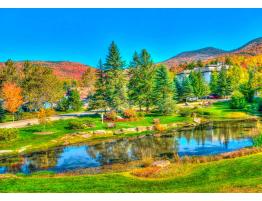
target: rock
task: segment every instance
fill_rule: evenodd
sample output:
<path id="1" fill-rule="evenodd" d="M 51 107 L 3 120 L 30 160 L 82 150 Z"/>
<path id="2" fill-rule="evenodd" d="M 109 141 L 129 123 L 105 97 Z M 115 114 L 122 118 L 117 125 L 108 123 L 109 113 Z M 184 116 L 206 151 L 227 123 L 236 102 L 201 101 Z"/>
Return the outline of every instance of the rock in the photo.
<path id="1" fill-rule="evenodd" d="M 84 138 L 90 138 L 92 136 L 89 134 L 80 135 Z"/>
<path id="2" fill-rule="evenodd" d="M 160 124 L 160 119 L 159 118 L 155 118 L 154 120 L 153 118 L 153 124 Z"/>
<path id="3" fill-rule="evenodd" d="M 123 133 L 133 133 L 137 132 L 136 128 L 125 128 L 121 129 Z"/>
<path id="4" fill-rule="evenodd" d="M 123 133 L 122 129 L 117 129 L 119 130 L 114 130 L 114 134 L 116 135 L 123 134 Z"/>
<path id="5" fill-rule="evenodd" d="M 194 119 L 193 117 L 193 121 L 196 123 L 200 124 L 201 122 L 201 118 L 199 118 L 195 117 Z"/>
<path id="6" fill-rule="evenodd" d="M 156 130 L 154 128 L 154 127 L 155 126 L 147 126 L 147 130 L 150 131 Z"/>
<path id="7" fill-rule="evenodd" d="M 115 133 L 111 130 L 107 130 L 106 133 L 106 135 L 113 135 Z"/>
<path id="8" fill-rule="evenodd" d="M 142 132 L 147 131 L 147 127 L 145 126 L 139 126 L 135 129 L 137 129 L 137 132 Z"/>
<path id="9" fill-rule="evenodd" d="M 171 123 L 167 125 L 169 126 L 167 127 L 174 128 L 172 127 L 177 127 L 177 123 Z"/>
<path id="10" fill-rule="evenodd" d="M 152 166 L 163 168 L 169 166 L 170 165 L 170 161 L 166 160 L 159 160 L 161 161 L 157 161 L 153 162 Z"/>
<path id="11" fill-rule="evenodd" d="M 106 126 L 106 128 L 115 128 L 116 126 L 116 124 L 114 123 L 107 123 Z"/>
<path id="12" fill-rule="evenodd" d="M 96 130 L 95 129 L 94 134 L 103 135 L 107 134 L 106 133 L 106 131 L 104 130 Z"/>

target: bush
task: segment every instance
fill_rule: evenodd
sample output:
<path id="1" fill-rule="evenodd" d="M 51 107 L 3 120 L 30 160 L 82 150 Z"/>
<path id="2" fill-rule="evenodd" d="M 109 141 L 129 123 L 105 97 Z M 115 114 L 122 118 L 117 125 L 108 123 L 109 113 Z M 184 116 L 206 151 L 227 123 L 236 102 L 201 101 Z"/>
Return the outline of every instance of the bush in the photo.
<path id="1" fill-rule="evenodd" d="M 125 111 L 124 109 L 123 115 L 124 113 L 124 117 L 129 119 L 133 119 L 137 117 L 137 114 L 135 110 L 133 109 L 126 109 Z"/>
<path id="2" fill-rule="evenodd" d="M 192 115 L 192 110 L 189 108 L 181 108 L 179 111 L 179 115 L 183 117 L 188 117 Z"/>
<path id="3" fill-rule="evenodd" d="M 9 141 L 14 140 L 18 138 L 18 130 L 16 129 L 0 129 L 0 141 Z"/>
<path id="4" fill-rule="evenodd" d="M 145 117 L 145 112 L 137 112 L 137 117 L 141 118 Z"/>
<path id="5" fill-rule="evenodd" d="M 155 124 L 155 130 L 160 131 L 158 132 L 162 132 L 166 130 L 166 127 L 162 126 L 164 125 L 159 124 Z"/>
<path id="6" fill-rule="evenodd" d="M 230 103 L 230 107 L 233 109 L 241 109 L 245 108 L 247 104 L 246 101 L 245 97 L 241 92 L 237 91 L 235 91 L 232 96 L 231 99 Z"/>
<path id="7" fill-rule="evenodd" d="M 258 146 L 262 146 L 262 134 L 261 134 L 253 139 L 254 145 L 255 146 L 260 147 Z"/>
<path id="8" fill-rule="evenodd" d="M 94 126 L 95 125 L 91 122 L 87 120 L 83 121 L 70 121 L 68 124 L 68 128 L 74 130 L 84 129 L 89 128 Z"/>
<path id="9" fill-rule="evenodd" d="M 261 112 L 262 112 L 262 101 L 261 99 L 258 103 L 258 111 Z"/>
<path id="10" fill-rule="evenodd" d="M 112 120 L 113 121 L 117 120 L 117 115 L 116 111 L 112 110 L 113 111 L 108 112 L 105 114 L 105 118 L 108 120 Z"/>

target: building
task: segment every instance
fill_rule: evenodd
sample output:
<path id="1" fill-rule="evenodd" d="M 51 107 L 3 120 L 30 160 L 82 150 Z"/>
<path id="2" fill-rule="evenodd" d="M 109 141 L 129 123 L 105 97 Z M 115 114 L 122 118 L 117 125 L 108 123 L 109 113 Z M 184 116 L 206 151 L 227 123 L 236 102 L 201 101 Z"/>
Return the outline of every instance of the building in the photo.
<path id="1" fill-rule="evenodd" d="M 202 74 L 205 81 L 209 84 L 211 80 L 211 75 L 213 71 L 217 71 L 217 72 L 221 71 L 222 67 L 225 67 L 227 69 L 231 67 L 228 65 L 223 64 L 221 63 L 217 63 L 219 64 L 215 64 L 209 65 L 205 67 L 196 67 L 192 70 L 185 70 L 180 73 L 179 73 L 176 75 L 178 80 L 181 82 L 183 81 L 184 77 L 190 76 L 189 75 L 191 71 L 200 71 Z"/>

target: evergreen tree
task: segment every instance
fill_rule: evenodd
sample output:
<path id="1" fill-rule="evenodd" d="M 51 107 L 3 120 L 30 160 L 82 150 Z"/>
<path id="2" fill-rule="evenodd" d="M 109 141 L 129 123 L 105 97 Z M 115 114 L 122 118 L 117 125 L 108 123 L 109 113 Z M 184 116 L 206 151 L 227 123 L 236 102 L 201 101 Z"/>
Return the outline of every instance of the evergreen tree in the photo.
<path id="1" fill-rule="evenodd" d="M 183 80 L 182 85 L 183 90 L 182 97 L 186 102 L 188 100 L 186 99 L 193 97 L 194 95 L 193 87 L 192 86 L 190 82 L 190 79 L 187 77 L 186 76 Z"/>
<path id="2" fill-rule="evenodd" d="M 175 92 L 175 98 L 174 96 L 175 100 L 179 101 L 180 99 L 183 95 L 183 89 L 182 84 L 178 79 L 176 76 L 174 79 L 175 90 L 176 94 Z"/>
<path id="3" fill-rule="evenodd" d="M 193 92 L 195 96 L 199 98 L 205 95 L 206 93 L 206 86 L 205 86 L 206 84 L 203 77 L 201 72 L 200 71 L 196 72 L 195 71 L 191 71 L 189 77 L 190 82 L 193 88 Z"/>
<path id="4" fill-rule="evenodd" d="M 139 56 L 135 51 L 134 57 L 133 55 L 133 60 L 130 65 L 129 76 L 130 78 L 128 86 L 129 91 L 128 96 L 129 94 L 129 99 L 132 105 L 138 105 L 140 109 L 144 106 L 147 110 L 148 111 L 153 102 L 152 93 L 153 93 L 154 81 L 155 68 L 153 64 L 153 62 L 150 55 L 147 51 L 144 48 Z"/>
<path id="5" fill-rule="evenodd" d="M 218 94 L 218 73 L 215 71 L 213 71 L 211 75 L 211 79 L 209 85 L 211 93 L 216 94 Z"/>
<path id="6" fill-rule="evenodd" d="M 125 106 L 127 102 L 126 81 L 126 77 L 124 73 L 125 73 L 123 68 L 125 64 L 120 55 L 118 48 L 114 42 L 112 42 L 109 48 L 109 52 L 106 59 L 105 68 L 106 80 L 105 78 L 106 88 L 106 96 L 109 107 L 110 107 L 115 110 L 119 110 Z"/>
<path id="7" fill-rule="evenodd" d="M 217 94 L 223 97 L 230 95 L 232 91 L 231 82 L 227 74 L 227 71 L 225 67 L 222 67 L 222 68 L 218 75 L 218 89 Z"/>
<path id="8" fill-rule="evenodd" d="M 155 104 L 155 105 L 160 113 L 165 115 L 170 114 L 174 111 L 175 103 L 174 99 L 173 101 L 174 93 L 174 87 L 172 81 L 169 76 L 167 68 L 163 65 L 160 65 L 156 71 L 154 92 Z"/>
<path id="9" fill-rule="evenodd" d="M 0 104 L 0 122 L 3 122 L 5 118 L 5 112 L 3 108 L 3 104 L 1 102 Z"/>
<path id="10" fill-rule="evenodd" d="M 79 111 L 81 109 L 82 105 L 83 105 L 81 100 L 80 97 L 80 96 L 77 90 L 71 90 L 69 93 L 68 100 L 68 104 L 70 109 L 74 111 Z"/>
<path id="11" fill-rule="evenodd" d="M 98 66 L 99 69 L 97 75 L 97 79 L 95 85 L 96 90 L 95 91 L 94 95 L 90 98 L 89 105 L 89 109 L 103 109 L 105 112 L 108 106 L 108 101 L 107 103 L 105 80 L 104 67 L 102 63 L 102 61 L 100 58 Z"/>

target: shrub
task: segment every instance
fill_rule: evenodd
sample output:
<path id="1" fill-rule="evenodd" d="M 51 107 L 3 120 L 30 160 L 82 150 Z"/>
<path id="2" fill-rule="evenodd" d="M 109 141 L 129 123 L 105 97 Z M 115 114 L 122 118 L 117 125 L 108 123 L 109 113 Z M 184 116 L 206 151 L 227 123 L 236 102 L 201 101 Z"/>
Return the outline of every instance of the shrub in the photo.
<path id="1" fill-rule="evenodd" d="M 112 120 L 113 121 L 117 120 L 117 115 L 116 111 L 112 110 L 113 111 L 108 112 L 105 114 L 105 118 L 108 120 Z"/>
<path id="2" fill-rule="evenodd" d="M 245 97 L 241 92 L 237 91 L 235 91 L 232 96 L 231 99 L 230 103 L 230 107 L 233 109 L 241 109 L 245 108 L 247 104 L 246 101 Z"/>
<path id="3" fill-rule="evenodd" d="M 91 121 L 87 120 L 83 121 L 70 121 L 68 124 L 68 128 L 74 130 L 84 129 L 89 128 L 94 126 L 94 125 Z"/>
<path id="4" fill-rule="evenodd" d="M 132 174 L 138 177 L 148 177 L 160 171 L 160 167 L 147 167 L 145 168 L 133 170 Z"/>
<path id="5" fill-rule="evenodd" d="M 11 129 L 0 129 L 0 141 L 7 141 L 14 140 L 18 138 L 18 131 L 17 129 L 13 129 L 9 128 Z"/>
<path id="6" fill-rule="evenodd" d="M 258 146 L 262 146 L 262 134 L 258 135 L 260 136 L 256 136 L 253 140 L 254 144 L 254 146 L 260 147 Z"/>
<path id="7" fill-rule="evenodd" d="M 164 125 L 159 124 L 155 124 L 155 130 L 160 131 L 158 132 L 162 132 L 166 130 L 166 127 L 162 126 Z"/>
<path id="8" fill-rule="evenodd" d="M 137 114 L 135 110 L 133 109 L 126 109 L 125 111 L 124 109 L 123 115 L 124 113 L 124 117 L 129 119 L 133 119 L 137 117 Z"/>
<path id="9" fill-rule="evenodd" d="M 145 118 L 145 112 L 137 112 L 137 117 L 143 118 L 144 116 Z"/>
<path id="10" fill-rule="evenodd" d="M 141 162 L 141 166 L 143 167 L 147 167 L 151 166 L 153 162 L 153 158 L 151 157 L 144 157 Z"/>
<path id="11" fill-rule="evenodd" d="M 189 108 L 181 108 L 179 111 L 179 115 L 183 117 L 188 117 L 192 115 L 192 110 Z"/>

